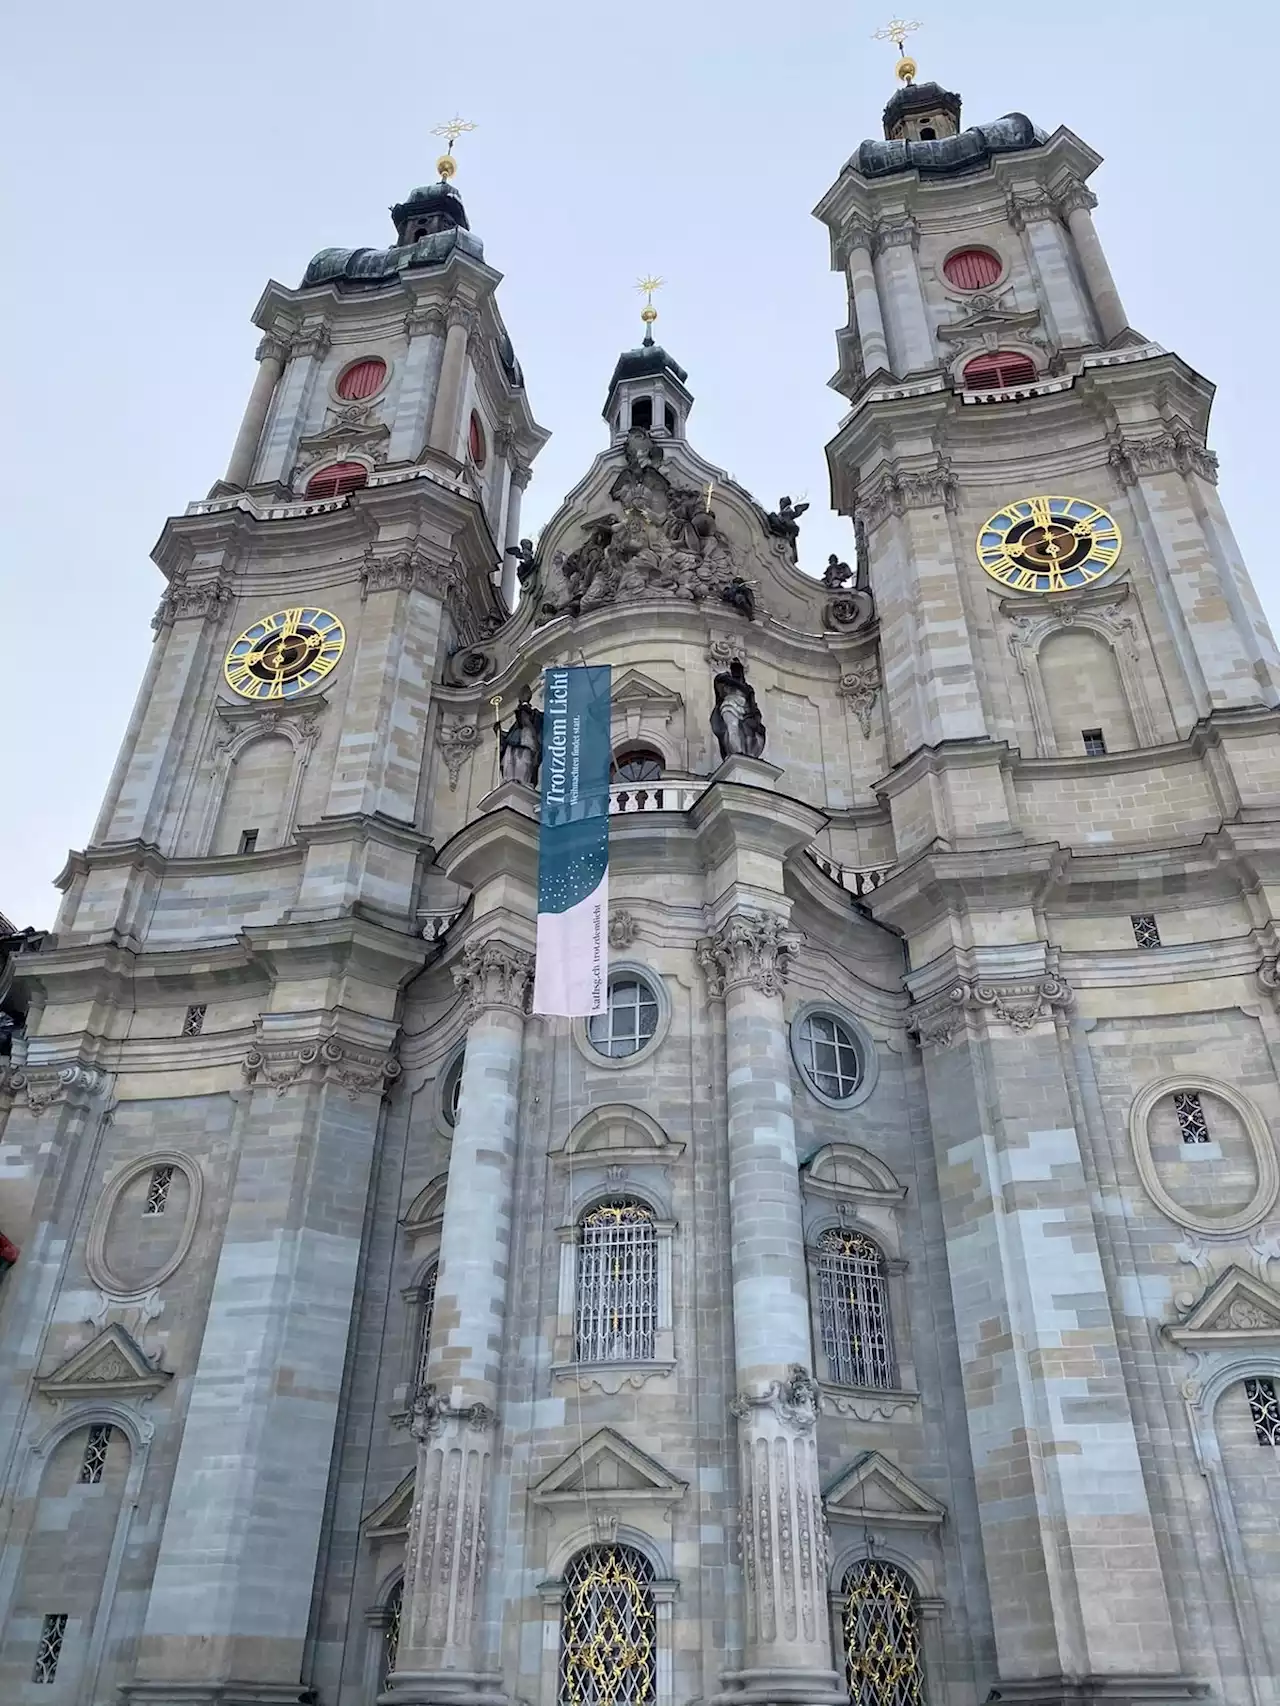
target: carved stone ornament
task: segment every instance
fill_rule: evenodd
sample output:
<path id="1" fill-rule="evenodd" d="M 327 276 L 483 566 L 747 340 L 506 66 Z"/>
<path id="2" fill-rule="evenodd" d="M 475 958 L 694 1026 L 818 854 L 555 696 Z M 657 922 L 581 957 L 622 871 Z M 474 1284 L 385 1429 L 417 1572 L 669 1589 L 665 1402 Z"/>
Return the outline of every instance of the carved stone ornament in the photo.
<path id="1" fill-rule="evenodd" d="M 753 1412 L 766 1408 L 772 1411 L 777 1418 L 798 1433 L 812 1432 L 823 1403 L 822 1392 L 816 1380 L 802 1365 L 792 1364 L 785 1380 L 773 1380 L 762 1392 L 740 1394 L 730 1402 L 730 1413 L 740 1420 L 750 1417 Z"/>
<path id="2" fill-rule="evenodd" d="M 1052 193 L 1054 201 L 1062 217 L 1066 218 L 1071 212 L 1082 208 L 1090 213 L 1097 205 L 1097 198 L 1079 178 L 1073 176 L 1055 185 Z"/>
<path id="3" fill-rule="evenodd" d="M 482 732 L 478 723 L 470 723 L 459 721 L 447 724 L 442 720 L 436 731 L 436 741 L 444 758 L 448 771 L 450 791 L 456 791 L 462 766 L 477 749 L 482 739 Z"/>
<path id="4" fill-rule="evenodd" d="M 949 464 L 940 460 L 933 469 L 904 470 L 897 464 L 889 465 L 860 487 L 855 502 L 858 517 L 867 532 L 874 531 L 890 514 L 901 517 L 908 509 L 941 507 L 950 512 L 957 508 L 957 482 Z"/>
<path id="5" fill-rule="evenodd" d="M 464 994 L 468 1008 L 468 1023 L 488 1009 L 506 1009 L 522 1015 L 528 1011 L 535 957 L 527 951 L 496 939 L 484 942 L 471 941 L 464 947 L 460 963 L 453 968 L 454 985 Z"/>
<path id="6" fill-rule="evenodd" d="M 746 665 L 749 660 L 746 646 L 738 636 L 713 632 L 709 635 L 705 653 L 706 660 L 719 668 L 725 668 L 736 656 Z"/>
<path id="7" fill-rule="evenodd" d="M 755 612 L 754 584 L 743 576 L 726 535 L 720 531 L 703 491 L 677 486 L 660 471 L 664 453 L 645 429 L 632 429 L 623 446 L 624 463 L 609 491 L 614 508 L 588 520 L 586 541 L 568 555 L 557 553 L 551 562 L 553 591 L 543 606 L 544 615 L 578 615 L 603 606 L 666 597 L 699 604 L 709 601 L 727 604 L 751 619 Z"/>
<path id="8" fill-rule="evenodd" d="M 882 684 L 878 664 L 874 659 L 841 674 L 838 690 L 841 697 L 847 700 L 858 721 L 864 738 L 870 738 L 872 717 Z"/>
<path id="9" fill-rule="evenodd" d="M 95 1067 L 74 1062 L 22 1068 L 10 1072 L 9 1085 L 14 1094 L 23 1094 L 32 1113 L 38 1116 L 57 1101 L 64 1099 L 76 1105 L 82 1105 L 102 1090 L 107 1081 L 107 1074 Z"/>
<path id="10" fill-rule="evenodd" d="M 1053 196 L 1043 188 L 1027 191 L 1012 191 L 1007 198 L 1006 205 L 1007 216 L 1015 231 L 1021 234 L 1029 223 L 1048 220 L 1058 221 L 1060 217 L 1058 207 Z"/>
<path id="11" fill-rule="evenodd" d="M 742 911 L 733 913 L 714 935 L 700 939 L 697 944 L 697 957 L 706 977 L 709 995 L 714 999 L 723 998 L 727 990 L 739 984 L 746 984 L 763 994 L 781 996 L 791 959 L 803 943 L 803 936 L 776 916 Z"/>
<path id="12" fill-rule="evenodd" d="M 1110 436 L 1109 462 L 1122 484 L 1133 487 L 1143 477 L 1175 471 L 1185 475 L 1195 474 L 1216 485 L 1219 466 L 1218 457 L 1205 446 L 1186 422 L 1174 416 L 1159 432 L 1149 436 L 1132 437 L 1117 431 Z"/>
<path id="13" fill-rule="evenodd" d="M 610 946 L 620 950 L 627 948 L 634 942 L 639 933 L 639 926 L 633 915 L 624 910 L 617 910 L 610 913 L 608 924 L 608 938 Z"/>
<path id="14" fill-rule="evenodd" d="M 255 351 L 255 359 L 260 362 L 267 359 L 272 359 L 283 362 L 287 359 L 290 349 L 289 337 L 268 333 L 263 336 Z"/>
<path id="15" fill-rule="evenodd" d="M 410 339 L 423 335 L 443 335 L 446 328 L 445 313 L 437 303 L 423 306 L 417 306 L 406 314 L 404 324 L 405 333 Z"/>
<path id="16" fill-rule="evenodd" d="M 172 625 L 176 620 L 194 617 L 200 619 L 216 618 L 232 600 L 231 586 L 221 578 L 189 585 L 184 571 L 170 582 L 152 619 L 151 626 L 154 633 Z"/>
<path id="17" fill-rule="evenodd" d="M 920 233 L 919 224 L 910 214 L 894 219 L 882 219 L 877 222 L 872 239 L 873 254 L 878 255 L 888 248 L 901 245 L 918 248 Z"/>
<path id="18" fill-rule="evenodd" d="M 826 600 L 823 612 L 824 627 L 831 631 L 850 633 L 870 626 L 875 618 L 875 604 L 872 594 L 866 590 L 840 590 Z"/>
<path id="19" fill-rule="evenodd" d="M 383 556 L 378 555 L 372 546 L 367 548 L 361 568 L 361 578 L 364 597 L 387 590 L 411 590 L 424 592 L 439 597 L 446 597 L 460 587 L 463 578 L 454 558 L 438 559 L 418 545 Z"/>
<path id="20" fill-rule="evenodd" d="M 940 995 L 921 1003 L 908 1017 L 906 1029 L 924 1044 L 946 1047 L 964 1028 L 965 1011 L 986 1012 L 995 1021 L 1021 1034 L 1029 1032 L 1036 1024 L 1051 1017 L 1055 1008 L 1068 1009 L 1075 997 L 1064 979 L 1050 975 L 1035 980 L 1013 981 L 957 982 Z"/>
<path id="21" fill-rule="evenodd" d="M 293 337 L 291 343 L 290 354 L 295 357 L 319 357 L 327 353 L 331 346 L 331 338 L 328 328 L 323 321 L 306 323 Z"/>
<path id="22" fill-rule="evenodd" d="M 383 1094 L 403 1071 L 393 1053 L 360 1047 L 333 1036 L 322 1040 L 280 1042 L 261 1039 L 247 1050 L 242 1068 L 250 1083 L 270 1087 L 280 1096 L 298 1082 L 334 1082 L 345 1088 L 353 1102 L 360 1094 L 375 1091 Z"/>
<path id="23" fill-rule="evenodd" d="M 453 1406 L 431 1385 L 425 1385 L 415 1395 L 410 1409 L 409 1426 L 413 1437 L 421 1442 L 425 1442 L 440 1434 L 451 1421 L 466 1429 L 479 1432 L 492 1428 L 496 1421 L 496 1415 L 492 1409 L 480 1402 L 459 1408 Z"/>

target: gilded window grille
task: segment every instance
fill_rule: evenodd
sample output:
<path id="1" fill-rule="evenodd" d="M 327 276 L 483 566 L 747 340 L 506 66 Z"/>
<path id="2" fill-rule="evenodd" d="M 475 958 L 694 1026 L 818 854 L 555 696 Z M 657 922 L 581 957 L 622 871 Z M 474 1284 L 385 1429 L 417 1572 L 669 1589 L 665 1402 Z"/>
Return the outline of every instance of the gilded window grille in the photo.
<path id="1" fill-rule="evenodd" d="M 164 1164 L 154 1167 L 151 1172 L 146 1199 L 143 1211 L 144 1217 L 152 1217 L 164 1214 L 166 1210 L 168 1197 L 175 1169 L 172 1164 Z"/>
<path id="2" fill-rule="evenodd" d="M 861 1233 L 838 1229 L 823 1233 L 818 1242 L 819 1322 L 828 1376 L 836 1384 L 884 1388 L 892 1388 L 896 1378 L 890 1330 L 887 1289 L 881 1253 L 873 1241 Z"/>
<path id="3" fill-rule="evenodd" d="M 78 1483 L 95 1485 L 101 1483 L 113 1430 L 110 1425 L 97 1424 L 89 1426 L 85 1448 L 77 1478 Z"/>
<path id="4" fill-rule="evenodd" d="M 39 1684 L 52 1684 L 55 1680 L 68 1620 L 68 1613 L 46 1615 L 43 1619 L 40 1638 L 32 1674 L 32 1682 Z"/>
<path id="5" fill-rule="evenodd" d="M 1280 1400 L 1275 1382 L 1268 1378 L 1249 1378 L 1244 1383 L 1252 1418 L 1259 1443 L 1265 1445 L 1280 1446 Z"/>
<path id="6" fill-rule="evenodd" d="M 619 1200 L 601 1204 L 584 1215 L 580 1227 L 576 1297 L 576 1358 L 581 1362 L 646 1361 L 654 1357 L 658 1307 L 656 1229 L 652 1212 L 640 1203 Z"/>
<path id="7" fill-rule="evenodd" d="M 614 1544 L 590 1548 L 574 1556 L 565 1572 L 561 1617 L 560 1706 L 652 1706 L 656 1696 L 656 1615 L 651 1568 L 642 1554 L 632 1547 Z"/>
<path id="8" fill-rule="evenodd" d="M 383 1684 L 395 1669 L 401 1632 L 403 1603 L 403 1578 L 394 1588 L 387 1602 L 388 1619 L 384 1633 L 384 1653 Z"/>
<path id="9" fill-rule="evenodd" d="M 426 1388 L 433 1311 L 438 1274 L 438 1265 L 433 1264 L 423 1280 L 419 1296 L 419 1307 L 420 1321 L 418 1349 L 414 1381 L 414 1392 L 421 1392 Z"/>
<path id="10" fill-rule="evenodd" d="M 874 1557 L 855 1564 L 846 1575 L 843 1587 L 846 1598 L 843 1631 L 848 1690 L 853 1706 L 925 1706 L 918 1611 L 913 1587 L 903 1571 Z"/>

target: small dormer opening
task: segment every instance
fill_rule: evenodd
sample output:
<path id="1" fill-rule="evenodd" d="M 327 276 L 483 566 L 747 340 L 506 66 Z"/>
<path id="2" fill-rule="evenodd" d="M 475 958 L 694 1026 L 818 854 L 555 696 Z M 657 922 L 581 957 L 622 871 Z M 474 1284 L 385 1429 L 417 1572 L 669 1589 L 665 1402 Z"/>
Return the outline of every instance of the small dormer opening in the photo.
<path id="1" fill-rule="evenodd" d="M 931 141 L 936 139 L 937 133 L 934 127 L 930 126 L 922 126 L 919 133 L 921 141 Z"/>
<path id="2" fill-rule="evenodd" d="M 675 412 L 670 404 L 664 404 L 664 423 L 667 433 L 672 436 L 676 435 L 677 424 Z"/>
<path id="3" fill-rule="evenodd" d="M 632 402 L 630 414 L 630 425 L 632 429 L 640 428 L 649 429 L 653 426 L 653 399 L 649 397 L 641 397 Z"/>

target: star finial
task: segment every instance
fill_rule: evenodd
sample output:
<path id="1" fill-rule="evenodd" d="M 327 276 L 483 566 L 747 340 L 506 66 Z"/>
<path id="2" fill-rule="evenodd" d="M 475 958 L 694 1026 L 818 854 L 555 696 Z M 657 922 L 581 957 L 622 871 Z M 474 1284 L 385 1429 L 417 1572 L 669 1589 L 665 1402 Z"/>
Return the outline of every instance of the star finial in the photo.
<path id="1" fill-rule="evenodd" d="M 454 142 L 460 136 L 477 128 L 476 123 L 456 117 L 433 128 L 430 134 L 447 139 L 446 152 L 437 160 L 437 168 L 443 180 L 451 179 L 456 173 L 457 167 L 453 155 Z"/>
<path id="2" fill-rule="evenodd" d="M 898 78 L 905 84 L 912 83 L 917 71 L 916 61 L 906 53 L 905 43 L 908 36 L 923 27 L 920 22 L 894 18 L 886 25 L 873 33 L 872 40 L 891 41 L 897 46 L 900 57 L 895 68 Z"/>
<path id="3" fill-rule="evenodd" d="M 652 342 L 652 326 L 658 316 L 658 311 L 653 305 L 653 293 L 664 285 L 665 280 L 656 275 L 647 275 L 636 281 L 635 289 L 645 294 L 646 298 L 645 306 L 641 311 L 641 318 L 646 327 L 645 342 Z"/>

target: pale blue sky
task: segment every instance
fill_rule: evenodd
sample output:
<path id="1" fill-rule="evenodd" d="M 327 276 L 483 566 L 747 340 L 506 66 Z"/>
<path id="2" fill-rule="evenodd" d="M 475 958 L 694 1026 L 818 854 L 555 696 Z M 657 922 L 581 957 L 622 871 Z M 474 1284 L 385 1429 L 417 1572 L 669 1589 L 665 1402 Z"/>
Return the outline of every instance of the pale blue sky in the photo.
<path id="1" fill-rule="evenodd" d="M 222 474 L 253 374 L 251 310 L 268 276 L 296 285 L 311 254 L 325 245 L 385 244 L 389 204 L 434 175 L 432 125 L 458 111 L 481 127 L 461 144 L 459 185 L 489 261 L 506 275 L 499 293 L 539 421 L 555 434 L 537 464 L 525 516 L 544 522 L 602 444 L 601 402 L 614 357 L 639 334 L 634 278 L 652 268 L 667 278 L 658 333 L 691 374 L 693 443 L 771 505 L 782 490 L 810 497 L 805 557 L 852 549 L 847 523 L 827 513 L 824 448 L 843 406 L 828 388 L 845 297 L 811 208 L 863 137 L 878 135 L 895 53 L 868 38 L 888 12 L 835 0 L 692 0 L 684 6 L 627 9 L 579 0 L 410 5 L 400 0 L 233 0 L 197 8 L 135 0 L 108 7 L 78 3 L 19 8 L 9 20 L 6 421 L 3 584 L 5 763 L 0 909 L 21 925 L 52 923 L 57 869 L 88 837 L 145 664 L 161 580 L 147 556 L 164 522 Z M 1096 220 L 1132 321 L 1219 384 L 1211 441 L 1223 459 L 1222 492 L 1274 623 L 1280 618 L 1280 570 L 1265 510 L 1276 477 L 1270 420 L 1277 264 L 1269 82 L 1251 96 L 1249 70 L 1274 71 L 1280 7 L 1236 5 L 1230 38 L 1205 4 L 921 0 L 920 73 L 962 93 L 969 122 L 1021 109 L 1048 131 L 1065 123 L 1104 155 Z"/>

